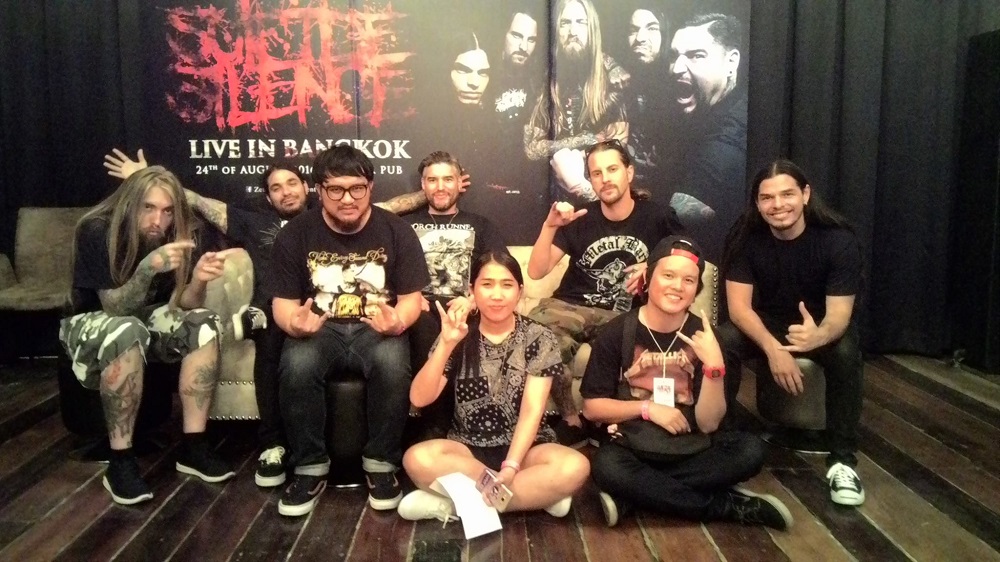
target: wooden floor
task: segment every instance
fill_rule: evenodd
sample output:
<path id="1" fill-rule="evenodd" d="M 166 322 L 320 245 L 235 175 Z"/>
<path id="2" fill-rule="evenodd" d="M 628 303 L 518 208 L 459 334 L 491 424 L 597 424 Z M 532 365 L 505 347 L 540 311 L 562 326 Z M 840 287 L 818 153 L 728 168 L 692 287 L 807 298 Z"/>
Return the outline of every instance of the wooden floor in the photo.
<path id="1" fill-rule="evenodd" d="M 1000 385 L 932 360 L 909 357 L 875 357 L 867 362 L 859 471 L 866 487 L 867 501 L 859 510 L 832 505 L 822 477 L 824 459 L 773 448 L 764 471 L 750 482 L 751 488 L 774 494 L 786 503 L 797 521 L 789 533 L 722 523 L 696 524 L 642 512 L 612 529 L 606 528 L 593 485 L 577 494 L 570 515 L 560 520 L 543 513 L 503 515 L 504 531 L 465 542 L 460 525 L 428 521 L 413 523 L 366 507 L 365 491 L 328 489 L 311 516 L 291 519 L 276 513 L 280 490 L 261 490 L 254 485 L 255 444 L 252 423 L 212 427 L 221 454 L 240 468 L 237 478 L 223 485 L 210 485 L 173 470 L 175 436 L 165 435 L 166 448 L 146 455 L 140 461 L 156 498 L 135 508 L 114 505 L 100 483 L 103 466 L 71 459 L 77 440 L 62 427 L 52 366 L 43 361 L 21 362 L 16 368 L 0 368 L 0 560 L 318 560 L 469 560 L 478 561 L 761 560 L 1000 560 Z M 752 424 L 754 380 L 750 373 L 740 394 Z"/>

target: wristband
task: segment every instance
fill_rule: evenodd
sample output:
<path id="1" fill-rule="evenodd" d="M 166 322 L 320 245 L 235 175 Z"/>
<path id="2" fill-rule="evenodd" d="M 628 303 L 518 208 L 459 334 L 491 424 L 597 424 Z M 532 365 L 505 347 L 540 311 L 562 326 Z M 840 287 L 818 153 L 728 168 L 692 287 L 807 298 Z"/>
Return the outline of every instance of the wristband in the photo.
<path id="1" fill-rule="evenodd" d="M 724 377 L 726 373 L 726 370 L 724 365 L 717 367 L 710 367 L 706 365 L 703 365 L 703 377 L 711 379 L 720 379 Z"/>
<path id="2" fill-rule="evenodd" d="M 646 400 L 642 402 L 641 411 L 641 416 L 643 420 L 649 420 L 649 413 L 650 401 Z"/>
<path id="3" fill-rule="evenodd" d="M 520 468 L 520 463 L 516 461 L 507 459 L 509 460 L 504 460 L 501 464 L 501 471 L 505 468 L 512 468 L 515 472 L 515 473 L 519 472 Z"/>

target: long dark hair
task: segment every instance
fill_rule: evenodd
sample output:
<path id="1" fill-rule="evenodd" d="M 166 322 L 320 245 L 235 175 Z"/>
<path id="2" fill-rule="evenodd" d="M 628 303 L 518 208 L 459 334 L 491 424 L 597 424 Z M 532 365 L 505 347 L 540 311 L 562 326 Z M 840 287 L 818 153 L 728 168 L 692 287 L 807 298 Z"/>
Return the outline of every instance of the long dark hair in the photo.
<path id="1" fill-rule="evenodd" d="M 762 182 L 780 175 L 787 175 L 793 178 L 800 189 L 811 186 L 803 170 L 792 161 L 785 159 L 778 159 L 759 171 L 754 177 L 751 183 L 751 193 L 747 201 L 746 208 L 727 234 L 721 266 L 723 277 L 736 259 L 742 252 L 749 235 L 758 232 L 767 232 L 769 228 L 757 207 L 757 200 Z M 845 217 L 824 204 L 818 193 L 812 187 L 808 204 L 804 208 L 803 213 L 807 226 L 843 228 L 855 234 L 853 228 Z"/>
<path id="2" fill-rule="evenodd" d="M 456 376 L 463 371 L 463 366 L 468 365 L 470 372 L 474 373 L 479 371 L 480 365 L 480 344 L 482 335 L 479 329 L 480 321 L 479 313 L 468 317 L 468 334 L 458 347 L 454 350 L 452 358 L 454 366 L 452 373 Z M 492 262 L 507 269 L 521 288 L 524 284 L 523 277 L 520 266 L 510 253 L 506 251 L 491 250 L 483 254 L 473 264 L 470 271 L 470 285 L 474 285 L 484 267 Z"/>

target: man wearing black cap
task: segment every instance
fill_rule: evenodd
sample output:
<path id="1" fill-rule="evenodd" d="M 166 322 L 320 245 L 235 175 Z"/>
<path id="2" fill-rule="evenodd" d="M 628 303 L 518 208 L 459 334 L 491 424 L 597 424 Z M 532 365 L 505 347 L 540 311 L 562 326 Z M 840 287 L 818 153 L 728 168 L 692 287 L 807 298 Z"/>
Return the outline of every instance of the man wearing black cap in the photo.
<path id="1" fill-rule="evenodd" d="M 686 236 L 669 236 L 655 246 L 648 262 L 648 303 L 609 322 L 595 340 L 581 387 L 586 418 L 606 424 L 613 437 L 592 456 L 592 476 L 602 491 L 600 496 L 608 526 L 616 525 L 623 510 L 635 506 L 698 521 L 727 520 L 785 530 L 793 523 L 789 510 L 774 496 L 754 493 L 736 485 L 758 473 L 763 465 L 765 452 L 761 439 L 748 433 L 720 430 L 729 405 L 734 403 L 739 386 L 738 373 L 727 374 L 727 361 L 710 324 L 688 310 L 702 287 L 701 276 L 705 265 L 700 247 Z"/>

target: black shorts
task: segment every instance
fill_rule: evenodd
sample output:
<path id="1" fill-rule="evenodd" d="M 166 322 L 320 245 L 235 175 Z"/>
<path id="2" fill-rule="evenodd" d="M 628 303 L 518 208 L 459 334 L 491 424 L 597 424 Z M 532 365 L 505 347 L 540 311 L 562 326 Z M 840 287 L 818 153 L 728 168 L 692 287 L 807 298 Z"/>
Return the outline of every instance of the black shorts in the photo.
<path id="1" fill-rule="evenodd" d="M 481 447 L 470 445 L 466 445 L 470 450 L 474 458 L 492 470 L 499 472 L 502 462 L 506 460 L 509 447 L 504 446 Z"/>

